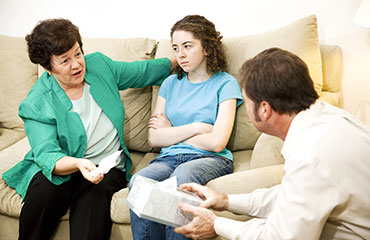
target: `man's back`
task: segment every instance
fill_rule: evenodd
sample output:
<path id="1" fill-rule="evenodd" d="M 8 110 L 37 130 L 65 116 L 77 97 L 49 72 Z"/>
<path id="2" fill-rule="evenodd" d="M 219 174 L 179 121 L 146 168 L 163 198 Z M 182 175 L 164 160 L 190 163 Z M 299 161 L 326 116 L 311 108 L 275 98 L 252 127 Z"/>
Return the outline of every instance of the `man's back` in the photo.
<path id="1" fill-rule="evenodd" d="M 337 238 L 346 239 L 354 239 L 358 238 L 370 239 L 370 189 L 368 185 L 370 181 L 370 131 L 357 120 L 342 110 L 326 104 L 316 103 L 307 111 L 301 112 L 293 121 L 288 133 L 284 147 L 282 152 L 286 159 L 286 172 L 289 174 L 291 164 L 295 168 L 299 165 L 306 171 L 310 171 L 311 179 L 298 179 L 302 182 L 302 189 L 307 193 L 306 197 L 313 196 L 305 201 L 311 201 L 316 203 L 316 207 L 312 209 L 312 217 L 317 217 L 316 221 L 322 221 L 321 217 L 327 216 L 327 222 L 324 224 L 321 239 Z"/>

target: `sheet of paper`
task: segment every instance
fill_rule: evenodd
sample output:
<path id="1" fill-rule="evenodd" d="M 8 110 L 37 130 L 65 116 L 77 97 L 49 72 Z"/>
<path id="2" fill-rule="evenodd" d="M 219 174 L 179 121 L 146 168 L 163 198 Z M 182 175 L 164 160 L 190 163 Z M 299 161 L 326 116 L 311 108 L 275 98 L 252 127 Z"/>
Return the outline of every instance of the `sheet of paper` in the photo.
<path id="1" fill-rule="evenodd" d="M 163 188 L 174 189 L 178 188 L 177 187 L 177 180 L 176 176 L 174 176 L 172 177 L 167 179 L 163 181 L 157 182 L 156 185 Z"/>
<path id="2" fill-rule="evenodd" d="M 97 169 L 94 170 L 90 172 L 90 175 L 93 177 L 97 177 L 100 173 L 104 174 L 108 173 L 110 169 L 118 165 L 120 160 L 120 158 L 119 157 L 122 152 L 122 150 L 119 150 L 107 156 L 103 159 L 100 162 Z"/>

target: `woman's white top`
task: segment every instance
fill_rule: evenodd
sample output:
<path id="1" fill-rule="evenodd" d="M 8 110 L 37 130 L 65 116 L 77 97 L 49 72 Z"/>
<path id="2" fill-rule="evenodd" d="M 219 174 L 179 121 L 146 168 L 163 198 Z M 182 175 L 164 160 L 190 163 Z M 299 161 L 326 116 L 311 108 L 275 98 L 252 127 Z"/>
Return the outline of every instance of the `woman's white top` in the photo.
<path id="1" fill-rule="evenodd" d="M 119 150 L 120 146 L 119 138 L 116 130 L 111 122 L 101 108 L 96 102 L 93 98 L 90 92 L 90 86 L 85 82 L 83 93 L 82 97 L 77 100 L 72 100 L 73 107 L 72 107 L 71 111 L 78 113 L 84 126 L 87 138 L 87 146 L 84 158 L 88 159 L 98 165 L 101 160 L 105 157 Z M 124 166 L 124 161 L 120 160 L 119 159 L 120 163 L 117 167 L 123 170 Z M 122 156 L 117 157 L 121 158 Z"/>

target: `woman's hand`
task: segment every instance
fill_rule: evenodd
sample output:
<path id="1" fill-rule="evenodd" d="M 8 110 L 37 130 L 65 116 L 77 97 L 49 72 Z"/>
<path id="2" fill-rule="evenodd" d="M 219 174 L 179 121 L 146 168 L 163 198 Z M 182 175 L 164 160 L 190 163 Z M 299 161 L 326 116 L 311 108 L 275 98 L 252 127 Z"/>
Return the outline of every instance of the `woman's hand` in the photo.
<path id="1" fill-rule="evenodd" d="M 170 122 L 165 114 L 161 113 L 162 114 L 155 114 L 151 115 L 151 116 L 148 123 L 148 127 L 154 129 L 164 128 L 168 127 L 172 127 L 172 126 L 171 122 Z"/>
<path id="2" fill-rule="evenodd" d="M 91 161 L 86 159 L 79 159 L 77 166 L 80 171 L 81 172 L 85 179 L 95 184 L 96 184 L 100 183 L 103 179 L 104 178 L 104 174 L 100 173 L 98 176 L 94 177 L 89 173 L 97 168 L 95 164 Z"/>

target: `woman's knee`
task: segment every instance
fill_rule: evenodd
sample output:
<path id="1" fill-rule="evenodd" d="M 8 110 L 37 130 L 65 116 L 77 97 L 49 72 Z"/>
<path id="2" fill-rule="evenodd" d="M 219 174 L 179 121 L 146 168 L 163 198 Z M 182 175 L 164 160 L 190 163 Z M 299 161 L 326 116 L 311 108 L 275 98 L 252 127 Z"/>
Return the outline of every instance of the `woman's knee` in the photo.
<path id="1" fill-rule="evenodd" d="M 68 182 L 64 183 L 60 185 L 56 185 L 52 183 L 40 172 L 35 176 L 33 180 L 30 184 L 26 194 L 25 200 L 25 204 L 31 204 L 34 206 L 43 206 L 46 208 L 56 206 L 60 206 L 64 203 L 68 203 L 70 196 L 70 191 Z"/>

